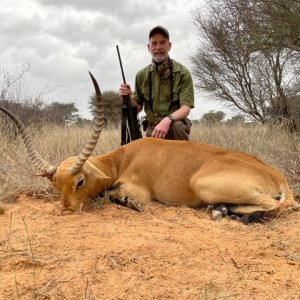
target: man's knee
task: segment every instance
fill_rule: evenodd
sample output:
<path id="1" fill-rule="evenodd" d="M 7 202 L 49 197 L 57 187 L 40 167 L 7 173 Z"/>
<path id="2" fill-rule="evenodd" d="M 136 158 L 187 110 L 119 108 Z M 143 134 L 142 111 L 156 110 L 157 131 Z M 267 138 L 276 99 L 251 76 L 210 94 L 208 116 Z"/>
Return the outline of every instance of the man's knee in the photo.
<path id="1" fill-rule="evenodd" d="M 191 124 L 192 125 L 190 120 L 186 118 L 187 119 L 175 121 L 172 125 L 169 131 L 168 137 L 169 139 L 180 140 L 189 140 L 189 136 L 191 128 Z"/>
<path id="2" fill-rule="evenodd" d="M 173 140 L 189 140 L 189 136 L 191 129 L 192 124 L 190 120 L 187 118 L 183 119 L 185 120 L 180 120 L 176 121 L 172 124 L 166 137 L 166 139 Z M 151 137 L 153 130 L 154 130 L 154 126 L 148 126 L 146 130 L 146 137 Z"/>

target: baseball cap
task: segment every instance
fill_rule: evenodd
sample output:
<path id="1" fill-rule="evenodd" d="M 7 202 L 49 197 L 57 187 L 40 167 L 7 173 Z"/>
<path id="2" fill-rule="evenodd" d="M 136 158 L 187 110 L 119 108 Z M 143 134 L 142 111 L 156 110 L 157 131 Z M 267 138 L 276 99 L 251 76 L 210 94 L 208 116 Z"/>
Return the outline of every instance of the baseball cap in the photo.
<path id="1" fill-rule="evenodd" d="M 149 34 L 149 38 L 150 38 L 156 33 L 160 33 L 164 35 L 168 40 L 169 38 L 169 34 L 168 30 L 164 27 L 160 25 L 158 25 L 156 26 L 150 30 Z"/>

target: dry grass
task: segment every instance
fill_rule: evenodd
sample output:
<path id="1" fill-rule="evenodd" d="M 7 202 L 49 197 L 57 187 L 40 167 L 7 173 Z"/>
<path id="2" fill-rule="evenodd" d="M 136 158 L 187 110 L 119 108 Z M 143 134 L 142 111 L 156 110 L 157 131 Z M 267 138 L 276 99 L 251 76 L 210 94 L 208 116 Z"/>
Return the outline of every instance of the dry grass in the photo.
<path id="1" fill-rule="evenodd" d="M 222 124 L 209 127 L 204 125 L 196 124 L 192 128 L 192 132 L 191 139 L 194 140 L 217 145 L 230 149 L 245 151 L 257 156 L 267 162 L 281 170 L 286 176 L 292 188 L 296 194 L 300 194 L 300 140 L 299 136 L 293 138 L 284 131 L 279 129 L 260 125 L 250 126 L 243 125 L 243 124 L 232 126 Z M 35 177 L 35 173 L 39 171 L 34 168 L 28 158 L 22 140 L 18 137 L 16 138 L 1 134 L 0 139 L 0 150 L 2 154 L 0 158 L 0 204 L 6 201 L 13 201 L 21 193 L 25 193 L 37 198 L 41 197 L 51 199 L 56 198 L 58 195 L 46 178 Z M 32 135 L 36 146 L 41 155 L 50 163 L 54 165 L 63 160 L 68 156 L 77 155 L 84 145 L 88 138 L 91 130 L 91 127 L 63 127 L 45 126 L 41 130 L 29 129 Z M 102 133 L 97 146 L 92 154 L 97 155 L 110 151 L 120 146 L 120 131 L 115 129 L 106 129 Z"/>

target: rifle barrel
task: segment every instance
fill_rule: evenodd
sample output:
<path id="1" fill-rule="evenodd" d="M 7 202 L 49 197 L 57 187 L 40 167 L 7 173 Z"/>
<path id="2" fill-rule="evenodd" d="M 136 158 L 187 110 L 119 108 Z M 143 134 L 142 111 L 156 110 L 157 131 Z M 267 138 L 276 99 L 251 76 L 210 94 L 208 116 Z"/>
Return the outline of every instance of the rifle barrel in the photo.
<path id="1" fill-rule="evenodd" d="M 119 48 L 117 44 L 116 47 L 118 55 L 120 65 L 123 81 L 123 83 L 126 84 L 126 81 L 124 72 L 121 58 Z"/>
<path id="2" fill-rule="evenodd" d="M 127 96 L 123 96 L 122 115 L 121 141 L 121 145 L 125 144 L 131 141 L 131 140 L 135 140 L 139 138 L 142 138 L 142 134 L 140 130 L 140 126 L 139 121 L 137 116 L 138 114 L 137 109 L 136 107 L 132 107 L 130 101 L 130 97 L 128 94 Z M 119 61 L 123 79 L 123 83 L 126 84 L 126 82 L 123 67 L 119 49 L 118 45 L 116 45 Z M 127 122 L 128 124 L 129 133 L 127 130 Z"/>

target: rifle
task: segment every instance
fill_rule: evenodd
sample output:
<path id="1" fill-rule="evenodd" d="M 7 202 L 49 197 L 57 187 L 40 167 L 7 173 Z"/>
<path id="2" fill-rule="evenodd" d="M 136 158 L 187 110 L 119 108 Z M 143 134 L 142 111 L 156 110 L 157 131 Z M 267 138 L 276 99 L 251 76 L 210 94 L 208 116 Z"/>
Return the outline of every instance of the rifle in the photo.
<path id="1" fill-rule="evenodd" d="M 137 139 L 142 138 L 142 133 L 141 133 L 139 121 L 137 115 L 138 115 L 137 108 L 131 106 L 130 99 L 129 95 L 125 96 L 123 96 L 122 113 L 121 135 L 121 145 L 123 145 Z M 118 45 L 116 45 L 121 71 L 123 79 L 123 83 L 126 84 L 125 76 L 124 73 L 120 54 Z"/>

